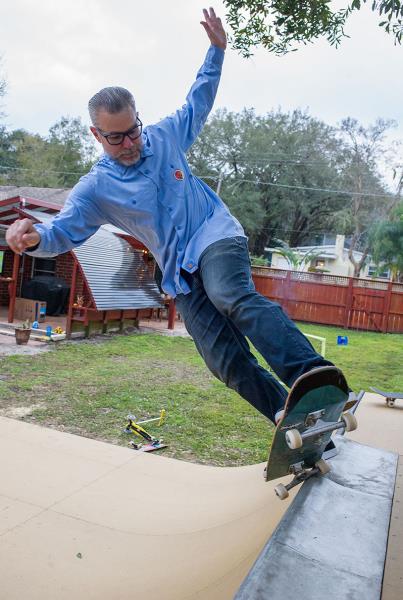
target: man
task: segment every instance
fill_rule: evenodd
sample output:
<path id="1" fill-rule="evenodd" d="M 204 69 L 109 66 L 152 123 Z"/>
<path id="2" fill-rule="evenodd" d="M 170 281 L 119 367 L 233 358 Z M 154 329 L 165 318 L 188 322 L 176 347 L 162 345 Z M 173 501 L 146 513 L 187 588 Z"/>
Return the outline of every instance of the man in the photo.
<path id="1" fill-rule="evenodd" d="M 151 251 L 163 273 L 162 288 L 171 296 L 176 298 L 177 307 L 199 352 L 214 375 L 238 393 L 274 422 L 286 399 L 286 390 L 270 373 L 261 367 L 249 349 L 247 337 L 288 387 L 302 374 L 314 368 L 331 364 L 320 356 L 278 305 L 269 301 L 255 291 L 252 281 L 247 241 L 243 228 L 216 194 L 205 184 L 191 173 L 185 154 L 201 130 L 213 105 L 220 77 L 226 43 L 226 35 L 220 20 L 212 8 L 204 11 L 203 26 L 211 43 L 204 62 L 182 108 L 160 122 L 143 130 L 132 94 L 123 88 L 104 88 L 89 100 L 92 133 L 102 146 L 105 153 L 88 174 L 74 187 L 64 208 L 50 225 L 34 224 L 28 219 L 17 220 L 7 231 L 7 242 L 17 254 L 28 250 L 34 256 L 57 255 L 83 243 L 103 224 L 108 222 L 124 230 L 144 243 Z"/>

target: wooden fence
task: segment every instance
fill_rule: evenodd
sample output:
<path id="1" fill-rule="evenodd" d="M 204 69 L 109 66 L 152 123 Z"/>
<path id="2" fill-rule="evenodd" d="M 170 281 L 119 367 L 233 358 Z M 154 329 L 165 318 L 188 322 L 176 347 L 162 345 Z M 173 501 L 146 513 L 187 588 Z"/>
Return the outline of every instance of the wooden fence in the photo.
<path id="1" fill-rule="evenodd" d="M 281 305 L 293 320 L 339 326 L 345 328 L 394 333 L 403 333 L 403 284 L 383 281 L 276 269 L 268 267 L 252 267 L 253 279 L 258 292 Z"/>

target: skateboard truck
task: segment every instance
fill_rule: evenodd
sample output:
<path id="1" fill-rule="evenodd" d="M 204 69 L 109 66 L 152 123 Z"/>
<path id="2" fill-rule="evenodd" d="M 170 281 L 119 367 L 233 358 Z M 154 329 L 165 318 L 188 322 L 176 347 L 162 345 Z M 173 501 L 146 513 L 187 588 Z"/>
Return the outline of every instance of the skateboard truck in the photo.
<path id="1" fill-rule="evenodd" d="M 304 467 L 304 462 L 296 463 L 290 466 L 290 473 L 294 475 L 293 480 L 288 484 L 278 484 L 274 490 L 277 496 L 282 500 L 286 499 L 289 495 L 289 490 L 307 480 L 311 477 L 318 474 L 324 475 L 330 471 L 330 467 L 326 461 L 322 458 L 317 461 L 313 467 L 310 468 Z"/>
<path id="2" fill-rule="evenodd" d="M 320 416 L 322 416 L 324 411 L 315 411 L 317 412 L 308 414 L 305 421 L 305 426 L 309 427 L 309 429 L 301 434 L 298 429 L 290 429 L 285 434 L 285 439 L 288 447 L 293 450 L 303 447 L 304 442 L 312 438 L 320 439 L 323 434 L 341 429 L 348 431 L 354 431 L 357 427 L 357 420 L 353 413 L 349 412 L 346 412 L 342 414 L 340 421 L 328 423 L 329 424 L 320 423 Z"/>

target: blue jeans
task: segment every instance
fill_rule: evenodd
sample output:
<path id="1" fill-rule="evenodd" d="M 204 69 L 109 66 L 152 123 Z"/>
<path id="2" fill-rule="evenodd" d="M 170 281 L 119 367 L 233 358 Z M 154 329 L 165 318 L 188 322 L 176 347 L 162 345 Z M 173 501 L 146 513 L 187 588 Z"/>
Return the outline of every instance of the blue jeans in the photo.
<path id="1" fill-rule="evenodd" d="M 279 305 L 270 301 L 256 292 L 252 279 L 247 240 L 241 237 L 218 240 L 205 249 L 200 258 L 197 272 L 191 274 L 181 271 L 191 288 L 191 293 L 178 295 L 176 299 L 177 308 L 198 350 L 211 372 L 220 380 L 239 394 L 273 422 L 275 413 L 283 407 L 287 396 L 287 391 L 270 372 L 260 366 L 250 350 L 247 339 L 251 342 L 282 381 L 290 387 L 299 376 L 313 368 L 332 364 L 317 353 L 307 339 L 287 316 Z"/>

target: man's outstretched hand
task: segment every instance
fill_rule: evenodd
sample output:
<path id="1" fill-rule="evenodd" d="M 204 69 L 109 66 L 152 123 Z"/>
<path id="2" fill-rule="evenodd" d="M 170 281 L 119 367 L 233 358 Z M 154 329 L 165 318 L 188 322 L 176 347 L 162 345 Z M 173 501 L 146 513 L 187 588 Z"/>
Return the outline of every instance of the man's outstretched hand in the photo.
<path id="1" fill-rule="evenodd" d="M 17 220 L 11 225 L 10 225 L 6 233 L 6 240 L 9 246 L 15 253 L 20 254 L 29 248 L 37 245 L 41 239 L 40 235 L 33 226 L 33 223 L 30 219 L 27 218 L 23 219 Z"/>
<path id="2" fill-rule="evenodd" d="M 203 12 L 205 21 L 201 21 L 201 25 L 202 24 L 210 40 L 211 44 L 225 50 L 227 45 L 227 37 L 220 18 L 216 16 L 214 9 L 210 7 L 209 10 L 203 8 Z"/>

